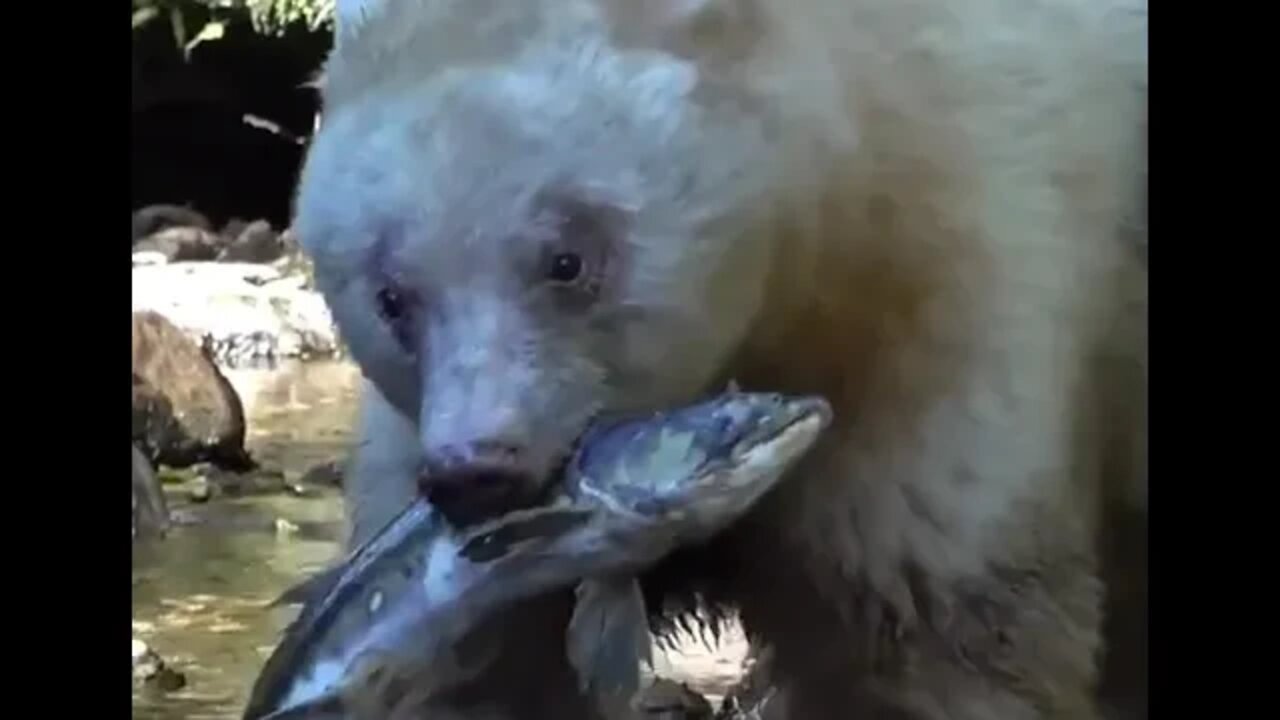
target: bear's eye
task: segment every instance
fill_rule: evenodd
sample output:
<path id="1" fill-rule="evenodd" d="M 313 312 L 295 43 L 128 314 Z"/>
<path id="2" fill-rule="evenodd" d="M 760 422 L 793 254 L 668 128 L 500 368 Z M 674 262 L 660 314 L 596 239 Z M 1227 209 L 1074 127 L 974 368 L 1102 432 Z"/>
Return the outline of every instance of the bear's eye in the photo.
<path id="1" fill-rule="evenodd" d="M 379 314 L 383 320 L 389 323 L 394 323 L 404 318 L 407 310 L 407 304 L 403 295 L 395 289 L 390 287 L 384 287 L 377 292 L 376 299 Z"/>
<path id="2" fill-rule="evenodd" d="M 579 280 L 583 273 L 584 263 L 580 255 L 569 252 L 555 253 L 551 258 L 547 273 L 548 279 L 554 282 L 564 284 L 571 284 Z"/>

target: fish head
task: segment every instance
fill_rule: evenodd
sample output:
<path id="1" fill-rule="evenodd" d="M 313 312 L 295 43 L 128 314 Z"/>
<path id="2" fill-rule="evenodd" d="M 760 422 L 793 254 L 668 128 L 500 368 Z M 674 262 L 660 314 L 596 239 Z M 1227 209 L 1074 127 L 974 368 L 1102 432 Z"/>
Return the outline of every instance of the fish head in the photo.
<path id="1" fill-rule="evenodd" d="M 577 490 L 615 511 L 637 519 L 710 534 L 735 520 L 779 481 L 813 445 L 832 420 L 831 405 L 821 397 L 733 392 L 709 401 L 643 419 L 635 419 L 596 429 L 586 435 L 571 467 Z"/>

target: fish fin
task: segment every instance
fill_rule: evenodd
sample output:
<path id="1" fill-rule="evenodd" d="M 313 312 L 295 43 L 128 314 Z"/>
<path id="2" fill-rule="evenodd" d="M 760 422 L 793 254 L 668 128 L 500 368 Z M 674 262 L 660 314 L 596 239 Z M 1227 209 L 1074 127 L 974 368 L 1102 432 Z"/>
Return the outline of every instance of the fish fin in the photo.
<path id="1" fill-rule="evenodd" d="M 600 698 L 617 698 L 627 703 L 641 687 L 641 663 L 652 667 L 652 644 L 644 601 L 638 580 L 633 576 L 589 579 L 582 581 L 577 588 L 577 600 L 566 635 L 566 644 L 570 662 L 578 676 L 582 689 Z"/>
<path id="2" fill-rule="evenodd" d="M 341 564 L 323 570 L 288 588 L 278 597 L 267 606 L 276 607 L 286 605 L 305 605 L 313 599 L 327 594 L 337 583 L 345 566 Z"/>

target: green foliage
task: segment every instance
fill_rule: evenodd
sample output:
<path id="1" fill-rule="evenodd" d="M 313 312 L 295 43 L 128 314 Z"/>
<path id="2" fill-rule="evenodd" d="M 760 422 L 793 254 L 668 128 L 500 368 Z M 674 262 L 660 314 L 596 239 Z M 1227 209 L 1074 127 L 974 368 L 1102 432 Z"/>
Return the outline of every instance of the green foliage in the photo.
<path id="1" fill-rule="evenodd" d="M 301 24 L 312 31 L 331 26 L 335 0 L 241 0 L 237 2 L 225 2 L 231 5 L 242 5 L 247 9 L 256 29 L 260 32 L 271 34 L 280 34 L 287 27 L 296 23 Z"/>
<path id="2" fill-rule="evenodd" d="M 247 17 L 255 31 L 267 35 L 280 36 L 290 27 L 300 26 L 314 32 L 331 27 L 335 0 L 132 0 L 132 28 L 136 30 L 153 22 L 166 19 L 170 25 L 176 45 L 187 54 L 200 43 L 222 38 L 228 23 L 239 18 Z M 199 26 L 193 34 L 192 28 Z"/>

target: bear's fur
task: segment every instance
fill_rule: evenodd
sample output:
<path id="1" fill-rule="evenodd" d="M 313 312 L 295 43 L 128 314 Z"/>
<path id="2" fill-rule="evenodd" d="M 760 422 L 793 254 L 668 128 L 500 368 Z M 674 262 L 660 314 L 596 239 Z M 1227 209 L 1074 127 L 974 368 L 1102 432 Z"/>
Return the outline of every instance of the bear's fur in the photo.
<path id="1" fill-rule="evenodd" d="M 353 354 L 369 378 L 360 450 L 347 485 L 356 540 L 378 526 L 411 495 L 425 456 L 466 447 L 502 447 L 525 492 L 542 488 L 583 426 L 603 412 L 656 409 L 719 390 L 731 378 L 747 389 L 821 393 L 836 406 L 836 426 L 804 465 L 745 521 L 706 547 L 683 550 L 644 579 L 649 598 L 664 614 L 737 606 L 752 637 L 769 648 L 780 716 L 997 720 L 1099 718 L 1098 688 L 1145 717 L 1145 640 L 1146 0 L 340 0 L 337 44 L 324 76 L 325 119 L 307 158 L 298 196 L 298 231 Z M 512 615 L 510 634 L 538 637 L 505 644 L 506 672 L 534 676 L 517 717 L 568 716 L 563 668 L 549 658 L 570 601 L 551 599 Z M 564 284 L 545 279 L 546 259 L 566 252 L 584 259 L 586 278 Z M 1103 630 L 1130 643 L 1104 656 Z"/>

